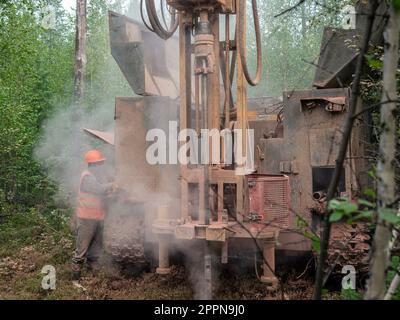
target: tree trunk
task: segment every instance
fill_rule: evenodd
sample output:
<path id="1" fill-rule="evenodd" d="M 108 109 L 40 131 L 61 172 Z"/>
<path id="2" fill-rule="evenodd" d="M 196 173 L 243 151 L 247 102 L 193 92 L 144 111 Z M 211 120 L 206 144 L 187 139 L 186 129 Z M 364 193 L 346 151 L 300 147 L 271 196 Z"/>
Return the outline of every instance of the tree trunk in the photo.
<path id="1" fill-rule="evenodd" d="M 393 280 L 392 281 L 388 291 L 386 295 L 385 296 L 384 300 L 391 300 L 394 295 L 395 295 L 398 288 L 400 284 L 400 267 L 399 267 L 396 272 L 396 274 Z"/>
<path id="2" fill-rule="evenodd" d="M 383 300 L 391 300 L 394 295 L 395 295 L 400 284 L 400 266 L 396 269 L 396 273 Z M 392 250 L 396 241 L 399 236 L 399 232 L 395 229 L 393 231 L 392 239 L 389 244 L 389 247 L 390 251 Z M 397 213 L 397 216 L 400 217 L 400 207 Z"/>
<path id="3" fill-rule="evenodd" d="M 377 169 L 378 187 L 378 212 L 382 213 L 382 209 L 393 209 L 395 201 L 395 169 L 394 165 L 396 145 L 396 102 L 386 103 L 381 105 L 381 123 L 382 133 L 380 143 L 380 152 L 381 158 L 378 163 Z M 383 219 L 381 214 L 378 214 L 378 221 L 373 242 L 370 266 L 370 277 L 367 291 L 365 299 L 384 299 L 386 288 L 386 270 L 389 265 L 390 255 L 389 245 L 392 234 L 390 224 Z M 397 82 L 396 75 L 399 56 L 398 48 L 400 27 L 399 14 L 392 5 L 390 9 L 390 13 L 385 32 L 385 47 L 383 73 L 383 85 L 382 102 L 397 100 Z"/>
<path id="4" fill-rule="evenodd" d="M 86 65 L 86 43 L 87 27 L 86 6 L 87 0 L 77 0 L 76 5 L 76 28 L 75 51 L 75 70 L 74 93 L 74 101 L 76 106 L 83 106 L 84 96 L 84 81 Z"/>

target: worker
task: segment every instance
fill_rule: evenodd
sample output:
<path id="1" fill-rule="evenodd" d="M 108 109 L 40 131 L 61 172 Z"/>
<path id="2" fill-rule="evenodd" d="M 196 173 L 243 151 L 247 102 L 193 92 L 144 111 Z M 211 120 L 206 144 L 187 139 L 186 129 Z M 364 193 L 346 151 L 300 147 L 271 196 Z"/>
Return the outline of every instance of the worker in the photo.
<path id="1" fill-rule="evenodd" d="M 113 183 L 105 181 L 104 167 L 104 163 L 106 159 L 100 151 L 96 150 L 92 150 L 87 152 L 84 158 L 88 166 L 87 170 L 83 171 L 80 178 L 80 182 L 77 200 L 76 216 L 77 220 L 76 239 L 76 247 L 72 262 L 73 280 L 75 285 L 80 279 L 82 267 L 86 259 L 88 268 L 95 271 L 99 270 L 99 260 L 102 250 L 103 224 L 106 212 L 105 211 L 104 201 L 107 194 L 111 193 L 113 189 Z"/>

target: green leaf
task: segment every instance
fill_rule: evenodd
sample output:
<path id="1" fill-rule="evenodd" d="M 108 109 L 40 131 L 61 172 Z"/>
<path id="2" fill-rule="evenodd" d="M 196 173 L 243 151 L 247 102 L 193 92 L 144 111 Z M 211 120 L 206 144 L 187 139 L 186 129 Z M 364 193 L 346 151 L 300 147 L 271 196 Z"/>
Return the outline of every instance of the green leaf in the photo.
<path id="1" fill-rule="evenodd" d="M 320 238 L 314 234 L 307 231 L 305 231 L 304 234 L 304 236 L 311 240 L 312 248 L 313 250 L 319 254 L 320 252 Z"/>
<path id="2" fill-rule="evenodd" d="M 373 190 L 368 188 L 363 191 L 365 192 L 363 192 L 365 196 L 370 197 L 374 199 L 376 199 L 376 192 Z"/>
<path id="3" fill-rule="evenodd" d="M 343 203 L 341 208 L 344 212 L 344 213 L 348 215 L 353 213 L 357 211 L 358 210 L 358 206 L 356 204 L 352 203 Z"/>
<path id="4" fill-rule="evenodd" d="M 393 5 L 397 12 L 398 11 L 400 10 L 400 0 L 392 0 Z"/>
<path id="5" fill-rule="evenodd" d="M 358 210 L 358 206 L 356 204 L 348 202 L 348 199 L 344 199 L 340 200 L 338 199 L 334 199 L 330 201 L 328 207 L 329 209 L 336 212 L 340 211 L 342 214 L 349 215 L 353 213 Z"/>
<path id="6" fill-rule="evenodd" d="M 362 294 L 358 293 L 357 290 L 349 289 L 342 289 L 341 294 L 341 299 L 344 300 L 362 300 L 363 298 Z"/>
<path id="7" fill-rule="evenodd" d="M 361 213 L 354 217 L 354 220 L 365 219 L 372 219 L 373 213 L 373 211 L 362 211 Z"/>
<path id="8" fill-rule="evenodd" d="M 312 246 L 313 250 L 319 254 L 320 252 L 320 239 L 317 239 L 313 238 L 312 240 L 311 238 L 312 244 Z"/>
<path id="9" fill-rule="evenodd" d="M 375 177 L 376 179 L 376 174 L 374 169 L 373 169 L 371 170 L 370 170 L 367 172 L 368 176 L 374 179 Z"/>
<path id="10" fill-rule="evenodd" d="M 361 205 L 373 208 L 377 207 L 376 206 L 376 205 L 366 200 L 362 199 L 358 199 L 358 204 Z"/>
<path id="11" fill-rule="evenodd" d="M 297 216 L 296 219 L 296 226 L 297 226 L 301 228 L 302 227 L 306 227 L 308 225 L 306 221 L 304 219 Z"/>
<path id="12" fill-rule="evenodd" d="M 343 217 L 343 213 L 338 211 L 333 212 L 330 216 L 329 219 L 330 222 L 335 222 L 340 221 Z"/>
<path id="13" fill-rule="evenodd" d="M 400 217 L 397 216 L 397 210 L 388 208 L 381 208 L 378 210 L 379 216 L 380 218 L 385 221 L 395 225 L 395 224 L 400 223 Z"/>
<path id="14" fill-rule="evenodd" d="M 329 292 L 329 290 L 325 288 L 324 287 L 321 291 L 322 296 L 323 295 L 327 295 Z"/>
<path id="15" fill-rule="evenodd" d="M 383 62 L 380 60 L 375 59 L 371 58 L 372 59 L 367 59 L 368 63 L 369 66 L 373 69 L 377 70 L 381 70 L 383 66 Z"/>
<path id="16" fill-rule="evenodd" d="M 335 210 L 339 208 L 341 206 L 341 202 L 336 199 L 334 199 L 330 201 L 328 205 L 328 209 L 331 210 Z"/>
<path id="17" fill-rule="evenodd" d="M 346 220 L 346 224 L 351 225 L 353 224 L 353 217 L 351 217 Z"/>
<path id="18" fill-rule="evenodd" d="M 392 259 L 392 267 L 393 269 L 397 269 L 400 263 L 400 257 L 398 256 L 393 256 Z"/>

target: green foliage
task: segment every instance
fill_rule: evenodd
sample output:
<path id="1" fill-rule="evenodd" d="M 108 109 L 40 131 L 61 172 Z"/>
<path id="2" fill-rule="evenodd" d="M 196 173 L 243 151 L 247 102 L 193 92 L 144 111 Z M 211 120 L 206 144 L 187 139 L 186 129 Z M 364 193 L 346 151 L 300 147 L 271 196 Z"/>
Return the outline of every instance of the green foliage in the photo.
<path id="1" fill-rule="evenodd" d="M 357 220 L 364 219 L 372 220 L 373 213 L 372 209 L 376 207 L 376 205 L 369 201 L 363 199 L 359 199 L 356 203 L 350 201 L 346 198 L 337 198 L 330 201 L 327 208 L 331 211 L 330 217 L 329 218 L 330 222 L 337 222 L 346 219 L 347 223 L 350 224 Z"/>
<path id="2" fill-rule="evenodd" d="M 400 223 L 400 217 L 398 216 L 397 215 L 397 210 L 389 208 L 379 208 L 378 212 L 379 214 L 380 219 L 381 219 L 391 224 L 396 225 Z"/>
<path id="3" fill-rule="evenodd" d="M 366 57 L 368 65 L 373 69 L 377 70 L 381 70 L 383 66 L 383 61 L 381 59 L 377 59 L 372 56 L 367 54 L 365 57 Z"/>
<path id="4" fill-rule="evenodd" d="M 38 210 L 33 208 L 26 211 L 23 211 L 13 206 L 1 219 L 0 228 L 0 255 L 6 255 L 23 246 L 39 244 L 45 234 L 52 234 L 55 238 L 59 240 L 64 237 L 69 237 L 70 233 L 69 228 L 69 220 L 71 213 L 67 211 L 65 212 L 58 210 L 51 210 L 41 214 Z"/>
<path id="5" fill-rule="evenodd" d="M 400 257 L 396 256 L 395 256 L 393 257 L 392 257 L 390 270 L 388 272 L 386 276 L 386 284 L 389 289 L 389 287 L 393 280 L 396 275 L 396 270 L 398 270 L 400 266 Z M 392 300 L 400 300 L 400 287 L 398 287 L 396 293 L 393 295 Z"/>
<path id="6" fill-rule="evenodd" d="M 369 66 L 369 70 L 364 76 L 360 84 L 361 86 L 361 96 L 365 102 L 369 104 L 373 104 L 379 102 L 381 98 L 382 86 L 383 55 L 384 49 L 380 46 L 370 47 L 369 53 L 365 55 L 367 65 Z"/>
<path id="7" fill-rule="evenodd" d="M 1 13 L 0 22 L 0 57 L 3 62 L 0 71 L 0 106 L 2 113 L 0 120 L 0 188 L 5 192 L 7 201 L 31 206 L 42 202 L 52 194 L 54 190 L 37 163 L 33 160 L 32 153 L 39 136 L 39 130 L 41 123 L 52 108 L 56 100 L 61 101 L 67 101 L 66 84 L 71 77 L 73 68 L 73 62 L 70 58 L 74 50 L 71 42 L 66 41 L 66 26 L 60 18 L 57 22 L 57 28 L 47 30 L 41 27 L 41 11 L 44 5 L 51 4 L 57 10 L 61 12 L 59 1 L 38 1 L 26 0 L 24 1 L 7 1 L 0 4 Z"/>
<path id="8" fill-rule="evenodd" d="M 87 108 L 94 109 L 98 108 L 100 104 L 104 104 L 109 105 L 111 110 L 114 103 L 115 96 L 132 96 L 132 91 L 123 75 L 112 56 L 110 51 L 109 34 L 107 12 L 110 9 L 118 11 L 118 4 L 113 1 L 105 0 L 97 0 L 93 1 L 89 1 L 87 10 L 88 28 L 87 53 L 87 71 L 85 104 Z"/>
<path id="9" fill-rule="evenodd" d="M 341 300 L 363 300 L 363 297 L 361 293 L 357 292 L 357 290 L 349 289 L 342 289 L 340 297 Z"/>
<path id="10" fill-rule="evenodd" d="M 309 231 L 304 231 L 304 236 L 309 239 L 311 240 L 312 248 L 312 250 L 319 254 L 320 252 L 321 240 L 319 236 L 318 237 L 315 233 L 307 232 Z"/>
<path id="11" fill-rule="evenodd" d="M 311 240 L 312 248 L 313 251 L 319 254 L 320 252 L 321 239 L 320 238 L 317 234 L 311 231 L 310 230 L 308 222 L 303 218 L 302 217 L 297 215 L 296 218 L 296 226 L 301 230 L 302 230 L 304 236 L 309 239 Z"/>
<path id="12" fill-rule="evenodd" d="M 364 190 L 363 193 L 366 196 L 373 199 L 376 199 L 376 193 L 373 189 L 369 188 L 368 188 Z"/>
<path id="13" fill-rule="evenodd" d="M 108 94 L 107 86 L 104 82 L 109 80 L 102 74 L 107 67 L 109 56 L 109 49 L 107 29 L 107 5 L 105 0 L 97 1 L 89 2 L 87 11 L 88 13 L 88 26 L 89 24 L 87 47 L 87 56 L 91 58 L 87 62 L 87 83 L 86 104 L 91 106 L 95 105 L 99 92 L 102 98 L 112 99 L 114 98 L 101 93 L 105 88 Z"/>
<path id="14" fill-rule="evenodd" d="M 319 55 L 324 27 L 340 27 L 342 18 L 340 14 L 341 9 L 354 1 L 344 0 L 306 1 L 289 12 L 278 17 L 274 17 L 286 9 L 296 5 L 299 0 L 273 0 L 271 1 L 258 1 L 263 51 L 263 80 L 260 85 L 249 90 L 251 96 L 281 96 L 283 91 L 290 91 L 296 89 L 304 89 L 311 88 L 314 77 Z M 248 53 L 252 71 L 256 69 L 255 39 L 251 15 L 248 11 L 249 20 L 248 43 Z"/>
<path id="15" fill-rule="evenodd" d="M 374 210 L 376 210 L 376 204 L 364 199 L 358 199 L 357 203 L 351 202 L 346 198 L 338 198 L 330 201 L 328 205 L 328 209 L 332 212 L 331 213 L 329 218 L 330 222 L 337 222 L 342 220 L 346 220 L 348 224 L 352 224 L 355 221 L 362 219 L 372 220 L 374 214 Z M 400 224 L 400 218 L 397 214 L 397 210 L 390 208 L 378 208 L 377 211 L 380 219 L 389 223 L 396 226 L 396 225 Z M 375 197 L 375 192 L 371 190 L 368 190 L 363 192 Z"/>
<path id="16" fill-rule="evenodd" d="M 49 205 L 56 191 L 56 187 L 48 177 L 46 172 L 33 156 L 34 152 L 42 138 L 42 129 L 46 122 L 52 115 L 71 108 L 73 94 L 75 35 L 75 16 L 64 11 L 60 0 L 27 0 L 21 1 L 9 0 L 0 2 L 0 58 L 2 62 L 0 69 L 0 106 L 2 113 L 0 120 L 0 189 L 4 196 L 4 201 L 28 207 Z M 110 122 L 112 122 L 112 113 L 114 97 L 118 95 L 125 96 L 130 95 L 131 91 L 110 53 L 108 34 L 107 9 L 115 7 L 112 0 L 93 0 L 88 2 L 88 34 L 87 51 L 86 110 L 97 109 L 101 103 L 110 107 Z M 55 10 L 56 18 L 55 25 L 50 28 L 43 27 L 43 20 L 46 16 L 46 9 L 49 5 Z M 65 162 L 62 158 L 68 150 L 62 153 L 52 155 L 52 169 L 62 171 Z M 59 140 L 61 150 L 63 141 Z"/>
<path id="17" fill-rule="evenodd" d="M 400 0 L 392 0 L 392 3 L 395 9 L 398 11 L 400 10 Z"/>
<path id="18" fill-rule="evenodd" d="M 396 274 L 396 269 L 397 271 L 400 265 L 400 257 L 398 256 L 393 256 L 391 260 L 391 267 L 387 274 L 386 282 L 388 287 L 389 287 L 392 281 Z M 399 286 L 395 294 L 392 299 L 395 300 L 400 300 L 400 288 Z"/>

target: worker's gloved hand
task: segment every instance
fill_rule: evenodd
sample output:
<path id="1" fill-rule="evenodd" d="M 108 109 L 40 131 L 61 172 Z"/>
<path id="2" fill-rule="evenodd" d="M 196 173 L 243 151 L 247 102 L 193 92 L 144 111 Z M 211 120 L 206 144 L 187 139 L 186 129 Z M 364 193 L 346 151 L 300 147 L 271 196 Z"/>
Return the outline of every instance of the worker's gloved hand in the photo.
<path id="1" fill-rule="evenodd" d="M 107 183 L 105 186 L 105 193 L 108 195 L 112 194 L 113 192 L 114 194 L 115 186 L 114 188 L 114 183 Z"/>
<path id="2" fill-rule="evenodd" d="M 106 192 L 108 196 L 117 196 L 124 192 L 123 191 L 123 190 L 119 185 L 115 183 L 111 183 L 107 188 L 107 192 Z"/>
<path id="3" fill-rule="evenodd" d="M 112 185 L 112 193 L 117 193 L 122 190 L 118 184 L 114 183 Z"/>

